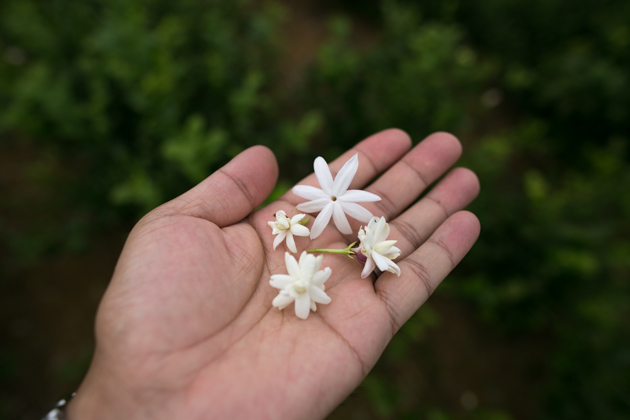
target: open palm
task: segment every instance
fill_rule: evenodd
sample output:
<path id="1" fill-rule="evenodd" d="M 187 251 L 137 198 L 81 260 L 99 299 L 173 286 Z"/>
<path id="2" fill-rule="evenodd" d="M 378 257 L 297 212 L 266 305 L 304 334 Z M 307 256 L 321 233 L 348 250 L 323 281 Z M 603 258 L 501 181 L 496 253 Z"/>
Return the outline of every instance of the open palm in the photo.
<path id="1" fill-rule="evenodd" d="M 332 301 L 304 320 L 296 318 L 292 305 L 280 311 L 270 305 L 278 291 L 269 285 L 270 275 L 286 273 L 283 244 L 273 251 L 273 236 L 267 223 L 279 209 L 291 214 L 302 200 L 290 192 L 277 201 L 252 213 L 274 187 L 278 170 L 272 152 L 261 146 L 248 149 L 193 189 L 145 216 L 131 232 L 98 312 L 96 327 L 97 345 L 92 367 L 68 410 L 69 418 L 182 419 L 234 418 L 323 418 L 363 380 L 395 333 L 469 250 L 480 232 L 476 217 L 462 210 L 478 193 L 478 180 L 472 172 L 461 167 L 451 171 L 418 202 L 418 197 L 453 165 L 462 151 L 458 140 L 445 133 L 433 134 L 410 151 L 411 140 L 400 130 L 386 130 L 365 140 L 330 164 L 333 175 L 354 152 L 359 154 L 359 169 L 350 187 L 364 189 L 383 197 L 381 202 L 363 204 L 376 216 L 385 216 L 391 227 L 390 239 L 396 239 L 403 254 L 396 260 L 402 271 L 400 278 L 390 273 L 361 279 L 362 264 L 343 255 L 325 255 L 323 265 L 333 270 L 325 288 Z M 298 251 L 316 248 L 343 248 L 355 240 L 361 223 L 351 219 L 354 235 L 344 236 L 331 223 L 318 239 L 296 238 Z M 313 174 L 301 184 L 318 185 Z"/>

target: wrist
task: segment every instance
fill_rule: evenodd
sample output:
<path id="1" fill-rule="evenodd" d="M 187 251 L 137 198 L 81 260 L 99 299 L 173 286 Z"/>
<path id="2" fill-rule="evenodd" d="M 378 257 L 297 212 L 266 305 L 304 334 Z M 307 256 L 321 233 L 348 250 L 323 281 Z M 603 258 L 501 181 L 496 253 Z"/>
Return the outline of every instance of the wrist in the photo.
<path id="1" fill-rule="evenodd" d="M 94 420 L 117 419 L 133 419 L 134 406 L 129 397 L 129 393 L 125 391 L 125 387 L 110 378 L 109 376 L 96 371 L 93 365 L 78 390 L 75 397 L 68 403 L 65 409 L 65 420 L 80 420 L 89 419 Z"/>
<path id="2" fill-rule="evenodd" d="M 58 401 L 53 409 L 44 416 L 43 420 L 67 420 L 67 416 L 65 415 L 67 406 L 68 404 L 76 394 L 76 391 L 62 398 Z"/>

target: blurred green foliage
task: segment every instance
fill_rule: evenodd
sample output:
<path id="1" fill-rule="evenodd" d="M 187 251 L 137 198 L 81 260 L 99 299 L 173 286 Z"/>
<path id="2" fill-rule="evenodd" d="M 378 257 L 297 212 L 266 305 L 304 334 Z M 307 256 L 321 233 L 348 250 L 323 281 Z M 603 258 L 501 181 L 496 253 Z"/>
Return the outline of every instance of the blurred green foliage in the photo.
<path id="1" fill-rule="evenodd" d="M 630 216 L 630 148 L 628 144 L 630 129 L 630 3 L 621 1 L 509 0 L 418 2 L 369 2 L 369 7 L 355 8 L 355 1 L 340 1 L 345 10 L 329 21 L 328 38 L 319 45 L 312 63 L 296 82 L 288 83 L 282 59 L 288 39 L 282 34 L 288 11 L 277 5 L 244 1 L 93 0 L 88 2 L 5 0 L 0 7 L 0 107 L 0 129 L 23 136 L 77 173 L 57 185 L 90 214 L 90 222 L 74 223 L 78 231 L 101 219 L 130 220 L 195 184 L 243 149 L 256 143 L 270 146 L 279 158 L 282 178 L 274 194 L 279 194 L 307 171 L 315 154 L 331 159 L 363 137 L 390 126 L 401 127 L 417 141 L 436 129 L 455 132 L 463 139 L 467 150 L 461 163 L 474 169 L 480 177 L 483 192 L 471 208 L 483 222 L 481 240 L 439 293 L 469 308 L 492 329 L 508 337 L 549 336 L 549 354 L 545 354 L 544 387 L 537 394 L 535 418 L 563 419 L 630 418 Z M 426 339 L 426 332 L 441 324 L 440 316 L 429 309 L 410 319 L 363 386 L 374 418 L 458 418 L 457 413 L 431 405 L 409 405 L 415 396 L 389 371 L 400 371 Z M 518 419 L 520 414 L 481 405 L 465 419 Z M 378 37 L 369 47 L 357 43 L 352 18 L 368 21 Z M 13 251 L 33 252 L 27 241 Z"/>
<path id="2" fill-rule="evenodd" d="M 82 186 L 78 185 L 89 206 L 132 205 L 144 212 L 179 193 L 187 186 L 197 182 L 244 148 L 257 143 L 270 144 L 278 139 L 278 124 L 268 123 L 278 119 L 277 107 L 268 97 L 268 91 L 277 80 L 277 42 L 273 34 L 281 15 L 280 8 L 256 8 L 244 1 L 208 3 L 192 0 L 178 2 L 113 0 L 107 2 L 97 1 L 70 5 L 66 2 L 9 1 L 4 3 L 2 14 L 2 47 L 12 59 L 3 61 L 0 102 L 5 110 L 1 119 L 2 126 L 28 134 L 35 142 L 85 166 Z M 283 149 L 295 150 L 297 145 L 290 140 Z"/>

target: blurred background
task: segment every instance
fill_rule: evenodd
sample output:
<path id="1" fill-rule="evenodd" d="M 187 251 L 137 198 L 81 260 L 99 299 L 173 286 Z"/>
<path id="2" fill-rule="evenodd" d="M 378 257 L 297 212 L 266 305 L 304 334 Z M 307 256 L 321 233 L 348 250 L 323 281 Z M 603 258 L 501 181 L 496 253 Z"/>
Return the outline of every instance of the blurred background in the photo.
<path id="1" fill-rule="evenodd" d="M 471 207 L 483 224 L 480 240 L 460 266 L 398 334 L 365 382 L 331 415 L 331 419 L 630 419 L 630 2 L 598 0 L 285 1 L 221 0 L 2 0 L 0 14 L 0 419 L 40 418 L 62 394 L 76 389 L 89 363 L 93 348 L 92 320 L 128 231 L 143 213 L 190 188 L 246 147 L 264 143 L 276 153 L 281 170 L 275 197 L 309 172 L 317 154 L 330 160 L 366 136 L 391 126 L 406 130 L 416 143 L 434 131 L 451 131 L 461 139 L 465 152 L 459 164 L 472 168 L 480 177 L 483 192 Z"/>

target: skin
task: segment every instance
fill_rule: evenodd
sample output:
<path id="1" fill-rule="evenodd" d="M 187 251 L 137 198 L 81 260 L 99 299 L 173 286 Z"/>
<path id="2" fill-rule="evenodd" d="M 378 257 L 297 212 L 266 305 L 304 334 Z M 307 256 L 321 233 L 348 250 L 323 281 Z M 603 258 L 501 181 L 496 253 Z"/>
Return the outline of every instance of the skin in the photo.
<path id="1" fill-rule="evenodd" d="M 148 213 L 131 231 L 98 311 L 96 322 L 96 348 L 91 368 L 67 410 L 69 419 L 198 419 L 221 418 L 314 419 L 324 418 L 356 388 L 376 362 L 395 333 L 423 303 L 473 245 L 479 234 L 479 222 L 472 213 L 461 210 L 476 197 L 480 188 L 475 174 L 466 168 L 450 169 L 462 153 L 458 139 L 447 133 L 434 133 L 414 147 L 406 133 L 394 129 L 376 133 L 330 163 L 333 176 L 354 153 L 359 152 L 359 169 L 350 188 L 367 190 L 383 197 L 381 202 L 361 204 L 378 216 L 385 216 L 391 227 L 390 239 L 397 239 L 402 254 L 396 261 L 402 271 L 400 278 L 388 272 L 361 279 L 362 264 L 343 255 L 325 255 L 323 266 L 333 269 L 325 290 L 332 300 L 302 321 L 295 316 L 293 304 L 281 311 L 270 304 L 278 291 L 268 284 L 271 274 L 286 274 L 283 243 L 273 252 L 273 236 L 267 223 L 279 209 L 295 215 L 295 206 L 303 200 L 289 192 L 279 200 L 253 213 L 273 189 L 279 172 L 273 152 L 262 146 L 249 148 L 188 192 Z M 296 237 L 298 255 L 307 248 L 345 248 L 355 237 L 341 235 L 331 223 L 316 240 Z M 443 174 L 447 174 L 418 202 L 418 197 Z M 313 173 L 299 184 L 318 185 Z M 354 233 L 363 224 L 350 218 Z"/>

